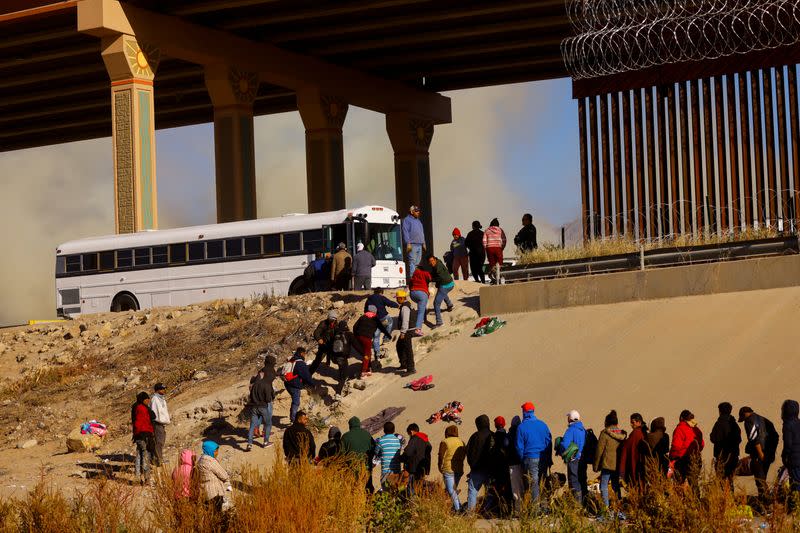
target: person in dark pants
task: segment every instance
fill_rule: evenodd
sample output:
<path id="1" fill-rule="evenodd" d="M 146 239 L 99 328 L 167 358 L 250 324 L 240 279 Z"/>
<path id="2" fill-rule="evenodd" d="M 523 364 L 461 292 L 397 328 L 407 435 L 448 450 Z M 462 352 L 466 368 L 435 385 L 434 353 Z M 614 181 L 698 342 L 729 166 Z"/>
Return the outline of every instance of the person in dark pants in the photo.
<path id="1" fill-rule="evenodd" d="M 290 422 L 294 423 L 298 411 L 300 406 L 301 392 L 304 386 L 317 387 L 317 382 L 313 379 L 304 359 L 306 352 L 305 348 L 298 347 L 285 366 L 282 377 L 285 383 L 285 387 L 292 399 L 290 410 Z"/>
<path id="2" fill-rule="evenodd" d="M 372 270 L 376 264 L 376 259 L 369 251 L 365 249 L 363 243 L 357 243 L 357 252 L 354 257 L 352 262 L 353 290 L 371 290 L 371 280 Z"/>
<path id="3" fill-rule="evenodd" d="M 153 452 L 152 460 L 157 467 L 165 463 L 163 456 L 163 449 L 166 438 L 166 426 L 171 423 L 170 417 L 165 397 L 166 387 L 161 383 L 157 383 L 154 387 L 154 393 L 151 398 L 151 402 L 150 407 L 154 415 L 153 424 L 154 429 Z"/>
<path id="4" fill-rule="evenodd" d="M 296 417 L 292 425 L 284 432 L 283 441 L 283 449 L 287 462 L 297 461 L 304 457 L 310 462 L 314 460 L 316 453 L 316 446 L 313 435 L 307 428 L 308 418 L 306 412 L 301 410 L 296 413 Z"/>
<path id="5" fill-rule="evenodd" d="M 268 447 L 272 445 L 270 438 L 272 423 L 273 402 L 274 392 L 272 384 L 272 377 L 266 376 L 264 372 L 260 371 L 257 375 L 255 380 L 250 387 L 250 394 L 248 403 L 251 413 L 251 419 L 248 434 L 248 443 L 245 451 L 251 451 L 255 430 L 259 425 L 263 425 L 264 447 Z"/>
<path id="6" fill-rule="evenodd" d="M 789 500 L 789 504 L 791 509 L 795 508 L 797 495 L 800 491 L 800 420 L 798 416 L 800 413 L 800 406 L 796 400 L 785 400 L 782 405 L 781 410 L 781 416 L 783 423 L 782 430 L 783 442 L 782 461 L 784 466 L 787 470 L 789 475 L 791 490 L 794 497 Z"/>
<path id="7" fill-rule="evenodd" d="M 328 312 L 327 318 L 318 324 L 313 333 L 313 337 L 317 344 L 317 352 L 313 361 L 309 368 L 309 372 L 313 376 L 316 372 L 324 357 L 327 365 L 330 365 L 334 356 L 332 348 L 337 322 L 337 315 L 336 311 L 332 310 Z"/>
<path id="8" fill-rule="evenodd" d="M 375 359 L 380 359 L 381 332 L 386 331 L 390 332 L 387 336 L 391 337 L 391 333 L 393 326 L 393 321 L 386 307 L 395 308 L 399 308 L 398 304 L 383 295 L 383 288 L 377 287 L 373 289 L 373 294 L 366 299 L 364 306 L 364 312 L 366 313 L 371 305 L 376 308 L 376 319 L 383 325 L 383 329 L 376 330 L 373 339 L 372 348 Z"/>
<path id="9" fill-rule="evenodd" d="M 415 485 L 425 478 L 430 473 L 431 463 L 432 446 L 427 435 L 421 432 L 419 427 L 416 423 L 412 423 L 407 428 L 407 432 L 409 436 L 409 441 L 400 457 L 405 469 L 409 476 L 407 487 L 407 496 L 413 496 L 415 492 Z"/>
<path id="10" fill-rule="evenodd" d="M 483 244 L 483 234 L 481 223 L 477 220 L 472 222 L 472 229 L 467 235 L 465 239 L 465 244 L 468 250 L 470 269 L 475 282 L 485 283 L 484 265 L 486 258 L 485 250 Z"/>
<path id="11" fill-rule="evenodd" d="M 732 489 L 734 473 L 739 462 L 739 456 L 741 440 L 741 430 L 732 414 L 732 405 L 727 402 L 723 402 L 718 405 L 719 417 L 714 425 L 710 434 L 710 439 L 713 444 L 713 452 L 716 468 L 728 481 Z"/>
<path id="12" fill-rule="evenodd" d="M 746 441 L 745 451 L 750 457 L 750 467 L 755 480 L 758 491 L 759 500 L 763 502 L 768 488 L 766 480 L 771 465 L 774 460 L 778 442 L 778 436 L 773 424 L 767 419 L 755 413 L 752 408 L 746 406 L 740 408 L 738 422 L 744 422 Z"/>
<path id="13" fill-rule="evenodd" d="M 484 414 L 475 419 L 476 431 L 471 436 L 467 443 L 466 458 L 471 470 L 468 477 L 468 490 L 467 511 L 474 511 L 477 505 L 478 494 L 482 486 L 488 485 L 491 479 L 494 461 L 494 434 L 491 430 L 489 417 Z"/>
<path id="14" fill-rule="evenodd" d="M 360 378 L 372 376 L 371 367 L 372 347 L 373 339 L 377 332 L 383 332 L 386 336 L 391 336 L 390 332 L 377 317 L 378 308 L 374 305 L 369 305 L 365 313 L 357 320 L 353 326 L 353 333 L 360 346 L 360 351 L 363 355 Z M 393 306 L 397 305 L 392 302 Z"/>
<path id="15" fill-rule="evenodd" d="M 150 397 L 146 392 L 142 391 L 137 395 L 136 402 L 132 405 L 131 412 L 133 441 L 136 447 L 135 468 L 135 478 L 143 483 L 149 482 L 150 474 L 149 455 L 154 432 L 153 423 L 154 416 L 150 408 Z"/>
<path id="16" fill-rule="evenodd" d="M 518 248 L 521 254 L 529 253 L 538 248 L 537 239 L 537 231 L 532 222 L 532 214 L 526 213 L 522 218 L 522 227 L 514 238 L 514 243 Z"/>
<path id="17" fill-rule="evenodd" d="M 414 332 L 411 322 L 411 307 L 408 301 L 408 292 L 404 289 L 399 289 L 396 294 L 396 300 L 400 306 L 400 310 L 398 318 L 399 337 L 396 343 L 396 349 L 399 360 L 401 370 L 405 370 L 405 375 L 410 375 L 416 373 L 412 340 L 414 336 Z"/>

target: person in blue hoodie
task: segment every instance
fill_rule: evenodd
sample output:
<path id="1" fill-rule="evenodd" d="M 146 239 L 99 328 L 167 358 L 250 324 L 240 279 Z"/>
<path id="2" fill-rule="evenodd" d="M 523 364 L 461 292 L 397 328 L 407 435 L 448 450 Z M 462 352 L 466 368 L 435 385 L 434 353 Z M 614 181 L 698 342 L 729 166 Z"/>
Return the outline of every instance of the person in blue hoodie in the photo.
<path id="1" fill-rule="evenodd" d="M 567 474 L 569 486 L 574 496 L 578 502 L 583 502 L 583 497 L 579 473 L 579 468 L 580 460 L 586 440 L 586 431 L 581 421 L 579 412 L 575 410 L 571 410 L 567 415 L 568 426 L 563 436 L 557 444 L 557 450 L 564 460 L 567 466 Z"/>
<path id="2" fill-rule="evenodd" d="M 550 456 L 552 441 L 551 433 L 547 425 L 542 421 L 536 418 L 534 413 L 535 409 L 533 402 L 527 402 L 522 405 L 523 420 L 517 429 L 514 445 L 523 465 L 523 474 L 527 479 L 532 501 L 539 500 L 539 481 L 541 472 L 545 472 L 550 465 Z"/>
<path id="3" fill-rule="evenodd" d="M 292 399 L 290 409 L 290 423 L 295 423 L 296 414 L 300 407 L 302 389 L 306 386 L 317 388 L 317 383 L 312 377 L 308 367 L 305 361 L 306 349 L 302 347 L 298 347 L 285 365 L 282 370 L 282 377 L 287 391 Z"/>

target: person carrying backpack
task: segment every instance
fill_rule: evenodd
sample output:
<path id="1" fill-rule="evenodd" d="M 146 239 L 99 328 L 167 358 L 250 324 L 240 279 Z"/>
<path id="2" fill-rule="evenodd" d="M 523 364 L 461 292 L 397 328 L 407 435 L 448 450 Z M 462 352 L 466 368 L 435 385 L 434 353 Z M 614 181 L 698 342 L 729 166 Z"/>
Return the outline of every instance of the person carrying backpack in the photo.
<path id="1" fill-rule="evenodd" d="M 779 437 L 772 422 L 754 412 L 752 408 L 745 406 L 740 408 L 738 422 L 744 422 L 745 433 L 747 441 L 744 452 L 750 456 L 750 468 L 756 483 L 759 500 L 763 502 L 768 486 L 766 480 L 771 465 L 775 458 Z"/>
<path id="2" fill-rule="evenodd" d="M 402 435 L 395 433 L 395 425 L 390 420 L 383 425 L 384 435 L 377 439 L 375 447 L 375 460 L 379 462 L 381 467 L 381 472 L 380 481 L 382 490 L 387 490 L 387 479 L 392 474 L 400 474 L 401 470 L 401 450 L 405 440 Z"/>
<path id="3" fill-rule="evenodd" d="M 338 427 L 334 426 L 330 426 L 328 433 L 328 440 L 320 446 L 319 452 L 315 460 L 317 464 L 323 464 L 340 455 L 342 446 L 341 443 L 342 434 Z"/>
<path id="4" fill-rule="evenodd" d="M 407 494 L 412 497 L 415 493 L 415 484 L 423 480 L 426 476 L 430 474 L 431 464 L 432 446 L 427 435 L 420 431 L 419 426 L 415 423 L 411 423 L 407 428 L 409 439 L 407 446 L 401 455 L 401 460 L 409 477 L 407 487 Z"/>
<path id="5" fill-rule="evenodd" d="M 741 430 L 732 414 L 732 405 L 728 402 L 723 402 L 718 405 L 719 417 L 715 423 L 710 434 L 710 439 L 713 444 L 713 454 L 716 468 L 720 470 L 733 489 L 733 478 L 738 465 L 741 440 Z"/>
<path id="6" fill-rule="evenodd" d="M 317 344 L 317 352 L 313 361 L 309 368 L 309 372 L 313 377 L 324 357 L 326 364 L 330 365 L 334 356 L 332 346 L 337 324 L 337 314 L 335 310 L 328 311 L 327 317 L 318 324 L 312 335 Z"/>
<path id="7" fill-rule="evenodd" d="M 476 430 L 471 436 L 467 444 L 466 453 L 467 461 L 471 469 L 468 478 L 468 492 L 467 511 L 474 511 L 477 504 L 478 493 L 483 485 L 488 484 L 491 478 L 493 464 L 494 444 L 494 435 L 490 428 L 490 420 L 488 415 L 482 414 L 475 419 Z"/>
<path id="8" fill-rule="evenodd" d="M 331 347 L 334 362 L 338 365 L 338 381 L 335 393 L 341 395 L 348 377 L 349 359 L 351 353 L 352 343 L 352 335 L 346 321 L 342 320 L 337 325 L 335 330 Z"/>
<path id="9" fill-rule="evenodd" d="M 353 327 L 353 332 L 360 345 L 363 356 L 360 378 L 368 377 L 372 375 L 371 369 L 372 345 L 376 331 L 383 332 L 386 336 L 391 336 L 390 331 L 377 319 L 377 307 L 374 305 L 369 305 L 366 309 L 366 311 L 356 322 Z"/>
<path id="10" fill-rule="evenodd" d="M 578 503 L 583 503 L 583 495 L 579 473 L 579 464 L 586 440 L 586 431 L 581 421 L 579 412 L 575 410 L 571 410 L 567 415 L 567 420 L 568 426 L 562 438 L 556 444 L 556 449 L 567 465 L 567 475 L 569 487 Z"/>
<path id="11" fill-rule="evenodd" d="M 317 387 L 317 383 L 312 377 L 306 364 L 305 359 L 306 350 L 302 347 L 298 347 L 282 369 L 282 380 L 284 381 L 285 387 L 292 399 L 290 410 L 290 422 L 294 423 L 298 411 L 300 407 L 301 396 L 301 392 L 305 386 Z"/>
<path id="12" fill-rule="evenodd" d="M 640 461 L 639 469 L 641 472 L 642 481 L 646 484 L 652 481 L 657 472 L 666 477 L 669 470 L 669 464 L 670 438 L 666 426 L 664 417 L 656 417 L 651 422 L 649 430 L 643 439 L 638 443 L 638 450 Z"/>
<path id="13" fill-rule="evenodd" d="M 599 436 L 593 462 L 593 470 L 600 473 L 600 490 L 603 503 L 606 509 L 610 506 L 609 492 L 608 488 L 610 483 L 617 499 L 621 501 L 621 491 L 617 469 L 617 461 L 620 451 L 620 447 L 627 437 L 627 432 L 619 427 L 617 412 L 613 410 L 606 415 L 604 427 Z"/>

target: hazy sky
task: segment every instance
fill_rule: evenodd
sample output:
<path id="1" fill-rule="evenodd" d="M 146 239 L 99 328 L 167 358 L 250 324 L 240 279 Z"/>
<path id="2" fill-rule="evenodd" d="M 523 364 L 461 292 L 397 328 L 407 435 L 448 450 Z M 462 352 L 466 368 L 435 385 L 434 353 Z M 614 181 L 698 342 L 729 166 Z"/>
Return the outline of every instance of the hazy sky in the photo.
<path id="1" fill-rule="evenodd" d="M 430 151 L 435 239 L 439 250 L 445 246 L 455 225 L 466 231 L 474 218 L 486 225 L 495 216 L 510 236 L 517 231 L 522 212 L 532 212 L 542 240 L 557 241 L 556 228 L 578 218 L 580 206 L 577 116 L 577 104 L 572 99 L 569 79 L 451 92 L 453 124 L 436 127 Z M 0 153 L 0 178 L 3 184 L 0 199 L 0 221 L 5 229 L 0 237 L 3 253 L 0 270 L 0 324 L 20 323 L 32 318 L 46 318 L 54 316 L 54 251 L 59 243 L 80 237 L 113 233 L 113 182 L 111 140 L 107 138 L 18 151 Z M 215 216 L 213 129 L 212 124 L 157 131 L 157 172 L 160 227 L 166 228 L 214 222 Z M 260 217 L 306 211 L 304 129 L 297 112 L 255 118 L 255 131 L 258 210 Z M 344 128 L 347 206 L 373 204 L 395 207 L 393 161 L 383 115 L 351 106 Z"/>

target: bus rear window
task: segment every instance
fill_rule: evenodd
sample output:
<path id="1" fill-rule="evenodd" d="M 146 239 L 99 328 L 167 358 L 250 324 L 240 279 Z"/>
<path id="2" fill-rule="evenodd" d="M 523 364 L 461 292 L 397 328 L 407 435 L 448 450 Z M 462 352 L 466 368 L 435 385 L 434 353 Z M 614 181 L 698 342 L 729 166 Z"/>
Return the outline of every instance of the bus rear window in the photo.
<path id="1" fill-rule="evenodd" d="M 99 267 L 101 271 L 107 271 L 114 270 L 115 266 L 115 255 L 114 251 L 105 251 L 99 253 Z"/>
<path id="2" fill-rule="evenodd" d="M 244 240 L 244 248 L 246 256 L 259 255 L 261 254 L 261 237 L 245 237 Z"/>
<path id="3" fill-rule="evenodd" d="M 117 250 L 117 268 L 128 268 L 133 266 L 133 251 L 129 249 L 125 250 Z"/>
<path id="4" fill-rule="evenodd" d="M 170 244 L 169 247 L 169 256 L 170 264 L 178 263 L 182 263 L 186 262 L 186 244 Z"/>
<path id="5" fill-rule="evenodd" d="M 202 261 L 205 257 L 204 258 L 205 248 L 205 242 L 192 242 L 188 244 L 188 259 L 190 262 L 197 261 Z"/>
<path id="6" fill-rule="evenodd" d="M 279 254 L 281 250 L 280 241 L 280 235 L 275 234 L 271 235 L 264 235 L 264 254 Z"/>
<path id="7" fill-rule="evenodd" d="M 207 259 L 219 259 L 223 257 L 223 240 L 215 240 L 206 242 L 206 255 Z"/>
<path id="8" fill-rule="evenodd" d="M 283 252 L 292 252 L 301 250 L 300 239 L 300 233 L 291 233 L 283 235 Z"/>
<path id="9" fill-rule="evenodd" d="M 156 265 L 159 264 L 168 264 L 168 246 L 154 246 L 152 249 L 152 264 Z"/>
<path id="10" fill-rule="evenodd" d="M 242 239 L 227 239 L 225 243 L 226 257 L 238 257 L 242 256 Z"/>
<path id="11" fill-rule="evenodd" d="M 139 248 L 134 251 L 134 264 L 137 266 L 145 266 L 151 264 L 150 252 L 150 248 Z"/>
<path id="12" fill-rule="evenodd" d="M 96 271 L 98 266 L 98 257 L 97 253 L 88 253 L 83 255 L 83 266 L 82 270 L 85 272 Z"/>
<path id="13" fill-rule="evenodd" d="M 81 268 L 81 255 L 70 255 L 66 257 L 66 272 L 69 273 L 76 272 L 80 272 Z"/>

